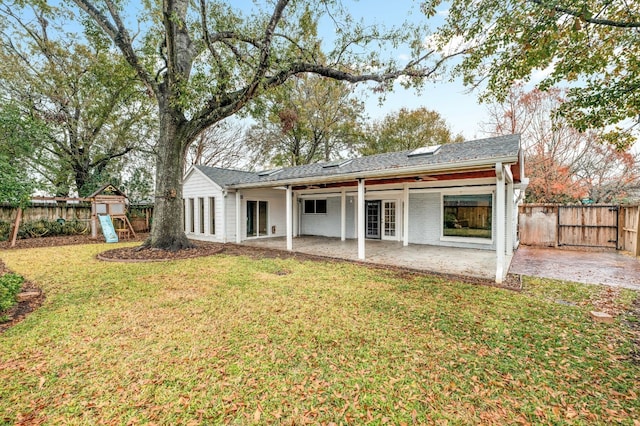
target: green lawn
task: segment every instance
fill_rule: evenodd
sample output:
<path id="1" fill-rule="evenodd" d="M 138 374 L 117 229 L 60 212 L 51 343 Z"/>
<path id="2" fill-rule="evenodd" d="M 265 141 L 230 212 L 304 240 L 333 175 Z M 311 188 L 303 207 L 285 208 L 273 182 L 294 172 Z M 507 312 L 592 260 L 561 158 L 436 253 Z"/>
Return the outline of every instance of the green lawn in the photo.
<path id="1" fill-rule="evenodd" d="M 96 261 L 96 253 L 111 247 L 91 245 L 0 252 L 8 267 L 40 285 L 48 296 L 43 307 L 0 336 L 0 424 L 216 424 L 221 423 L 244 424 L 366 424 L 499 424 L 520 423 L 631 424 L 640 417 L 640 366 L 627 359 L 632 348 L 630 332 L 620 319 L 613 325 L 594 324 L 589 318 L 590 302 L 603 288 L 560 284 L 542 280 L 528 281 L 522 293 L 419 276 L 405 276 L 352 264 L 223 256 L 162 263 L 124 264 Z M 616 303 L 628 305 L 635 295 L 623 290 Z M 558 298 L 575 304 L 558 303 Z"/>

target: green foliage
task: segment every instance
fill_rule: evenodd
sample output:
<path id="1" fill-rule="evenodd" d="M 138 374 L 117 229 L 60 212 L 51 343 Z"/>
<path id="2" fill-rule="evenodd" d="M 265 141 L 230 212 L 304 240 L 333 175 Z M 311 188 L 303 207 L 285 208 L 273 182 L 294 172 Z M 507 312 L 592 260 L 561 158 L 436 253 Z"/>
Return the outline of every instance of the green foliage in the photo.
<path id="1" fill-rule="evenodd" d="M 131 204 L 153 202 L 154 186 L 153 175 L 146 167 L 135 167 L 130 178 L 125 181 L 121 187 L 126 194 Z"/>
<path id="2" fill-rule="evenodd" d="M 63 221 L 51 221 L 44 219 L 27 222 L 21 222 L 18 232 L 18 238 L 24 239 L 53 236 L 76 235 L 82 235 L 88 233 L 89 227 L 87 223 L 79 220 Z M 12 224 L 8 222 L 0 221 L 0 241 L 4 241 L 8 239 Z"/>
<path id="3" fill-rule="evenodd" d="M 24 279 L 22 276 L 11 273 L 7 273 L 0 276 L 0 314 L 8 310 L 16 304 L 16 295 L 20 292 Z"/>
<path id="4" fill-rule="evenodd" d="M 12 222 L 4 221 L 0 220 L 0 241 L 4 241 L 8 240 L 12 226 Z"/>
<path id="5" fill-rule="evenodd" d="M 486 77 L 487 89 L 484 97 L 505 100 L 512 83 L 538 79 L 533 75 L 543 76 L 537 87 L 545 90 L 561 82 L 569 83 L 568 101 L 558 110 L 577 130 L 596 129 L 617 124 L 626 119 L 636 122 L 640 112 L 640 32 L 640 9 L 628 6 L 624 1 L 594 0 L 577 2 L 570 0 L 530 1 L 474 0 L 455 0 L 446 4 L 448 12 L 446 24 L 439 32 L 437 38 L 441 47 L 459 43 L 468 48 L 468 53 L 456 70 L 456 74 L 462 76 L 466 85 L 475 86 Z M 615 142 L 619 147 L 628 147 L 634 138 L 627 132 L 618 132 Z M 433 11 L 436 6 L 446 6 L 442 0 L 424 1 L 425 11 Z"/>
<path id="6" fill-rule="evenodd" d="M 463 141 L 462 135 L 453 136 L 449 127 L 444 119 L 436 111 L 432 111 L 423 107 L 415 110 L 409 110 L 403 107 L 397 112 L 389 114 L 381 120 L 370 125 L 364 132 L 364 142 L 357 148 L 361 155 L 367 155 L 415 149 L 420 147 L 436 145 Z"/>
<path id="7" fill-rule="evenodd" d="M 41 123 L 29 117 L 23 117 L 15 104 L 7 102 L 0 105 L 0 202 L 23 207 L 27 204 L 34 189 L 35 183 L 28 173 L 27 160 L 29 154 L 33 149 L 34 143 L 43 137 L 44 131 Z"/>
<path id="8" fill-rule="evenodd" d="M 0 35 L 0 99 L 13 99 L 15 121 L 22 124 L 36 122 L 42 131 L 35 137 L 28 127 L 22 130 L 29 147 L 21 168 L 44 181 L 47 189 L 59 196 L 65 196 L 76 190 L 81 196 L 89 194 L 107 178 L 119 174 L 118 166 L 129 152 L 140 147 L 151 138 L 154 118 L 148 96 L 135 77 L 135 73 L 122 58 L 114 54 L 106 38 L 87 22 L 86 39 L 79 34 L 68 34 L 64 28 L 66 18 L 74 15 L 57 8 L 38 3 L 32 8 L 0 5 L 0 21 L 8 29 Z M 26 23 L 26 16 L 35 15 L 33 21 L 43 25 Z M 64 13 L 67 17 L 59 19 L 58 14 Z"/>

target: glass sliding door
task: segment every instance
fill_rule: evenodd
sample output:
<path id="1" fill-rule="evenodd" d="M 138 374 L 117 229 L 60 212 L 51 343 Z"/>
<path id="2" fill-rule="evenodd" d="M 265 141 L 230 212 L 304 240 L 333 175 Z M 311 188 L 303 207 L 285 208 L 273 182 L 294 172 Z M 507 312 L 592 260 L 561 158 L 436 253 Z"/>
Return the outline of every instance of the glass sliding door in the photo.
<path id="1" fill-rule="evenodd" d="M 268 227 L 268 202 L 264 201 L 247 201 L 247 237 L 251 237 L 266 236 Z"/>

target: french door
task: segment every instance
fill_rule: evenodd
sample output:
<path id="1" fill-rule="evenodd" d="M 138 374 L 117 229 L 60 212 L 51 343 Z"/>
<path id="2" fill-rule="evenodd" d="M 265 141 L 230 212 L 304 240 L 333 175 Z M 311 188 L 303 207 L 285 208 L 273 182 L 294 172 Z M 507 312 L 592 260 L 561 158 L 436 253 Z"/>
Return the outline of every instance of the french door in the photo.
<path id="1" fill-rule="evenodd" d="M 251 237 L 266 236 L 268 227 L 268 202 L 264 201 L 247 201 L 247 224 L 246 228 L 247 232 L 247 237 Z"/>
<path id="2" fill-rule="evenodd" d="M 382 239 L 397 240 L 397 202 L 390 200 L 386 200 L 382 202 L 382 228 L 383 232 Z"/>
<path id="3" fill-rule="evenodd" d="M 365 224 L 366 238 L 375 239 L 380 239 L 381 237 L 380 227 L 381 221 L 381 217 L 380 213 L 381 209 L 381 201 L 377 200 L 373 201 L 366 201 L 366 219 Z"/>

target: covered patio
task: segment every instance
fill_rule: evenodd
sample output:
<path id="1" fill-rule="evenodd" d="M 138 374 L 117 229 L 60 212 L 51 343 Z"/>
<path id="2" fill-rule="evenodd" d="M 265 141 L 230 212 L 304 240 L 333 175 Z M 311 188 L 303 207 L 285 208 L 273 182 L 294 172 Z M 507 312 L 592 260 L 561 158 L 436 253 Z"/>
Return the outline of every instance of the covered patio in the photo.
<path id="1" fill-rule="evenodd" d="M 458 275 L 494 280 L 496 272 L 496 252 L 492 250 L 465 249 L 456 247 L 446 247 L 417 244 L 410 244 L 406 246 L 400 241 L 366 240 L 366 259 L 362 262 L 381 265 L 403 267 L 428 272 Z M 310 236 L 293 237 L 293 251 L 306 254 L 357 261 L 358 259 L 358 241 L 354 239 L 342 240 L 337 238 Z M 245 245 L 283 250 L 287 249 L 287 237 L 252 239 L 241 242 Z"/>

